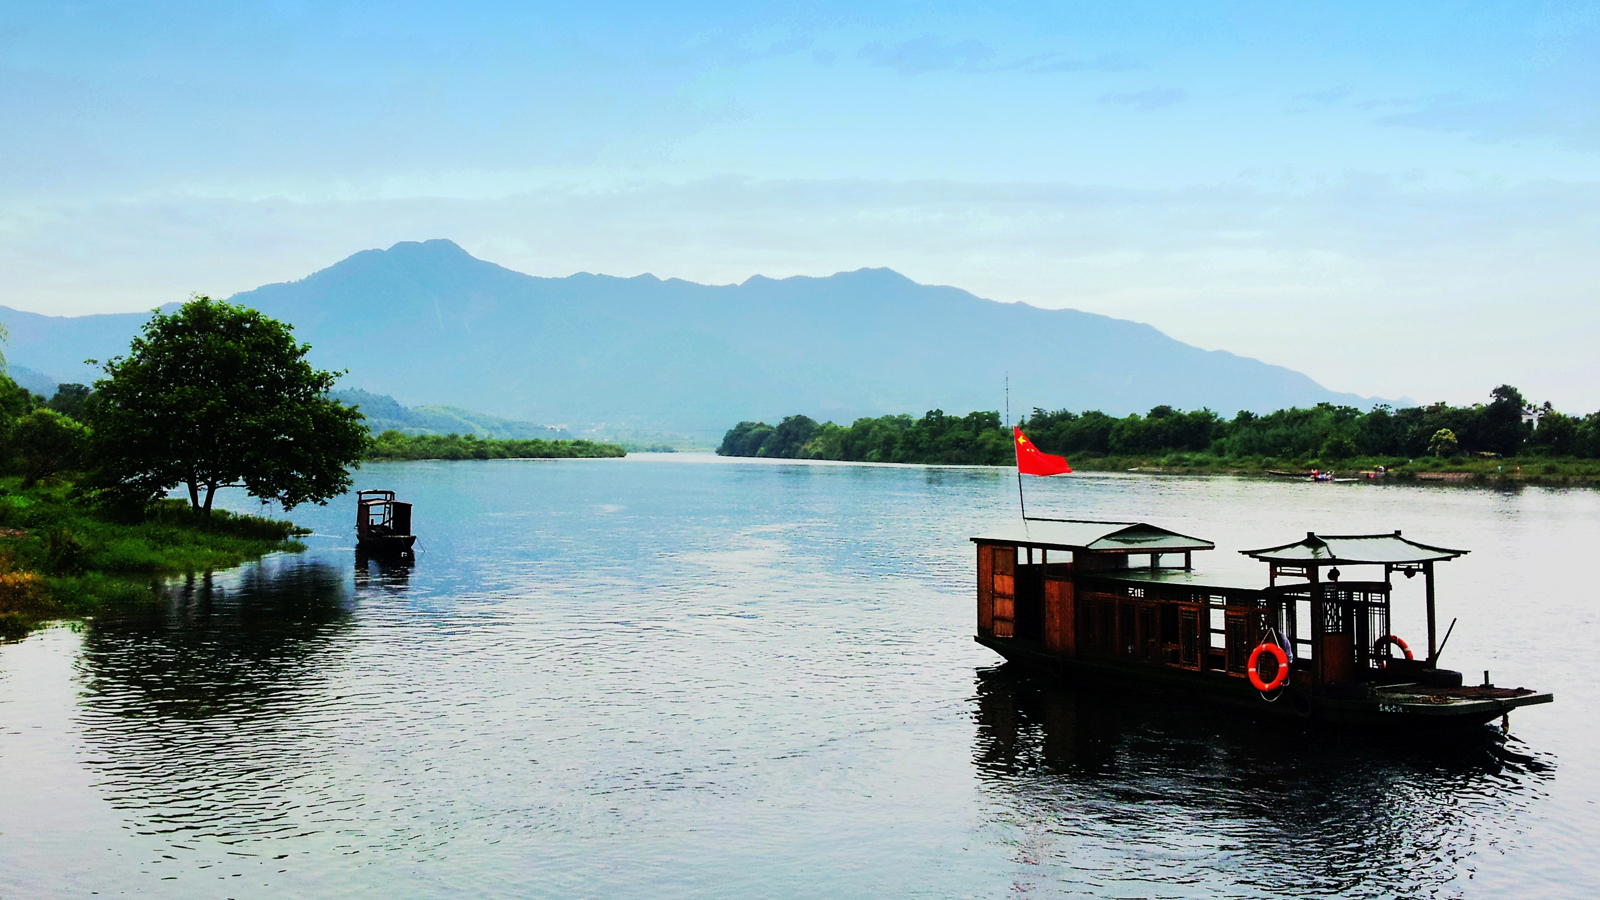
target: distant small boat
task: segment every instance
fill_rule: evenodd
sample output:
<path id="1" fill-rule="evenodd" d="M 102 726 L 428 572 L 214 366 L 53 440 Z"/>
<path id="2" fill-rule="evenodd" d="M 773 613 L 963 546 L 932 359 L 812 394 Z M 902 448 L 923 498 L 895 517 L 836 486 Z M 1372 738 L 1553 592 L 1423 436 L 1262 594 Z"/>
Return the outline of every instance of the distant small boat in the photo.
<path id="1" fill-rule="evenodd" d="M 395 501 L 395 492 L 386 490 L 364 490 L 358 492 L 358 507 L 356 525 L 358 550 L 375 555 L 410 557 L 416 537 L 411 531 L 412 504 Z"/>

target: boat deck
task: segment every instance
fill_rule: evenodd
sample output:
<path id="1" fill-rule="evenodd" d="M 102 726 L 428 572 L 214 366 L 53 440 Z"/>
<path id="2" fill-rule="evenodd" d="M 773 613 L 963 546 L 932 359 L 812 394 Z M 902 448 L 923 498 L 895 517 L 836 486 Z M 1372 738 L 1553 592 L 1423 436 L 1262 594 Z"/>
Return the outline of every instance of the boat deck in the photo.
<path id="1" fill-rule="evenodd" d="M 1400 706 L 1408 713 L 1424 715 L 1456 715 L 1472 712 L 1506 712 L 1519 707 L 1553 702 L 1553 694 L 1537 692 L 1526 688 L 1502 688 L 1489 686 L 1437 687 L 1412 684 L 1401 684 L 1376 687 L 1373 692 L 1381 706 Z"/>

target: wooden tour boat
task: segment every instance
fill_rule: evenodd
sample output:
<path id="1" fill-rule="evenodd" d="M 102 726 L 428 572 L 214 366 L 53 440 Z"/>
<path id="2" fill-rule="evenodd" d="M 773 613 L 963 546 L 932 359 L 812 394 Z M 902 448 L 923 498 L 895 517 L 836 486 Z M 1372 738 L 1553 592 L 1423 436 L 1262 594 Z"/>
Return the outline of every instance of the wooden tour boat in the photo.
<path id="1" fill-rule="evenodd" d="M 1308 535 L 1301 541 L 1243 553 L 1267 564 L 1266 580 L 1203 577 L 1192 570 L 1193 553 L 1214 549 L 1214 543 L 1146 524 L 1029 518 L 972 539 L 977 547 L 977 641 L 1010 660 L 1048 670 L 1199 692 L 1269 713 L 1336 724 L 1435 727 L 1482 726 L 1518 707 L 1551 702 L 1552 694 L 1490 685 L 1463 686 L 1460 673 L 1437 668 L 1440 645 L 1436 640 L 1434 565 L 1466 553 L 1408 541 L 1401 533 L 1347 536 Z M 1390 630 L 1392 582 L 1395 573 L 1425 577 L 1427 656 L 1419 660 Z M 1363 572 L 1365 580 L 1343 577 L 1347 568 Z"/>
<path id="2" fill-rule="evenodd" d="M 411 520 L 412 504 L 395 501 L 395 492 L 386 490 L 365 490 L 357 492 L 358 504 L 356 523 L 357 551 L 377 556 L 408 558 L 412 555 L 416 536 L 411 533 Z"/>

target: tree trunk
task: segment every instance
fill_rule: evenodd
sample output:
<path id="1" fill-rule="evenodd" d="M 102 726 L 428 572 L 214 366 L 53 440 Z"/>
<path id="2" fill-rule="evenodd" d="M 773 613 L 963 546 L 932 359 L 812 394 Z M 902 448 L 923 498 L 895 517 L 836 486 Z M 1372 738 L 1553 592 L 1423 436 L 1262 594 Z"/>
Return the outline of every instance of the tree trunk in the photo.
<path id="1" fill-rule="evenodd" d="M 191 501 L 191 511 L 197 514 L 200 510 L 200 504 L 197 481 L 191 478 L 187 483 Z"/>
<path id="2" fill-rule="evenodd" d="M 216 484 L 208 484 L 204 505 L 205 516 L 209 519 L 211 515 L 213 501 L 217 488 Z"/>

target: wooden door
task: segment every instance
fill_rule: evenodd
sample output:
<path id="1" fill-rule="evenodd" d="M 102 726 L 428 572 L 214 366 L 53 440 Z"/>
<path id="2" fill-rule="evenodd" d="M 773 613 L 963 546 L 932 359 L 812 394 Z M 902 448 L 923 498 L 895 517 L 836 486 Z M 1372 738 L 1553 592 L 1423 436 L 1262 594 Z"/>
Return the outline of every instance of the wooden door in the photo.
<path id="1" fill-rule="evenodd" d="M 1318 649 L 1320 683 L 1325 684 L 1350 680 L 1354 674 L 1354 644 L 1349 634 L 1327 634 L 1322 637 L 1321 645 Z"/>
<path id="2" fill-rule="evenodd" d="M 997 545 L 992 548 L 993 584 L 993 618 L 992 623 L 993 635 L 998 638 L 1015 637 L 1015 584 L 1016 550 L 1014 546 Z"/>
<path id="3" fill-rule="evenodd" d="M 1076 621 L 1074 584 L 1070 581 L 1046 578 L 1045 583 L 1044 599 L 1045 605 L 1045 637 L 1047 648 L 1053 652 L 1071 656 L 1076 656 Z"/>

